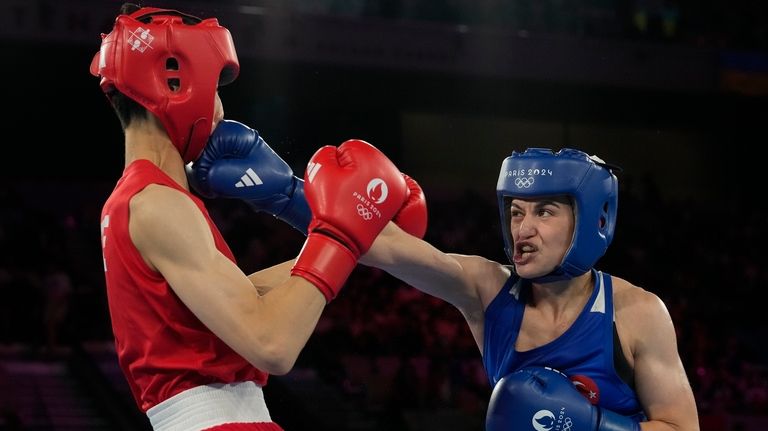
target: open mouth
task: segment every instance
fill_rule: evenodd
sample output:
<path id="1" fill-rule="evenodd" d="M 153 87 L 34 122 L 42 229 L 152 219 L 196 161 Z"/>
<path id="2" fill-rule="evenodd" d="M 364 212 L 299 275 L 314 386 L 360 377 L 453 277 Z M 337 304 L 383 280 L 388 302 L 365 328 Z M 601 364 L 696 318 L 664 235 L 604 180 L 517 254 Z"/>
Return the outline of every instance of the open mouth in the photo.
<path id="1" fill-rule="evenodd" d="M 538 251 L 538 248 L 531 244 L 526 242 L 522 242 L 515 245 L 515 252 L 513 257 L 514 263 L 525 263 L 534 253 Z"/>

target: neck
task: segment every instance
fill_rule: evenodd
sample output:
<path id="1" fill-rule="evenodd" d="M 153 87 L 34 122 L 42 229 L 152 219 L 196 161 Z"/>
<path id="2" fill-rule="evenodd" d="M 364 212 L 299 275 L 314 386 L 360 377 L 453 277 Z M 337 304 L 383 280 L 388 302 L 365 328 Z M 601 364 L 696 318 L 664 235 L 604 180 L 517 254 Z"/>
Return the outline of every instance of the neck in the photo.
<path id="1" fill-rule="evenodd" d="M 556 316 L 561 314 L 567 310 L 575 308 L 579 310 L 585 305 L 592 293 L 594 286 L 592 275 L 592 270 L 588 272 L 572 279 L 549 283 L 532 283 L 531 288 L 532 293 L 531 298 L 531 305 L 537 308 L 544 309 L 550 309 Z"/>
<path id="2" fill-rule="evenodd" d="M 183 162 L 179 153 L 163 129 L 144 123 L 125 128 L 125 165 L 127 166 L 136 160 L 145 159 L 154 164 L 184 188 L 189 189 Z"/>

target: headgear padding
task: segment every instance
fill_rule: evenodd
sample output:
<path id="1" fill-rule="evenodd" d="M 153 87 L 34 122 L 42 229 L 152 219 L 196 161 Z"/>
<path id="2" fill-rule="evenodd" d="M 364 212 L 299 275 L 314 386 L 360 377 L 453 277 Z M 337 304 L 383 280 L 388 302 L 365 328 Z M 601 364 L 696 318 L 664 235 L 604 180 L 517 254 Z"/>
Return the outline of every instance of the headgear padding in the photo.
<path id="1" fill-rule="evenodd" d="M 512 198 L 533 198 L 564 195 L 573 198 L 575 226 L 571 244 L 562 261 L 551 273 L 532 281 L 548 282 L 573 278 L 589 271 L 605 252 L 612 239 L 616 222 L 618 198 L 618 181 L 608 165 L 598 158 L 574 149 L 563 149 L 556 153 L 544 148 L 532 148 L 522 152 L 513 152 L 502 164 L 497 186 L 497 194 L 506 253 L 511 261 L 514 250 L 510 229 L 509 202 Z"/>
<path id="2" fill-rule="evenodd" d="M 112 32 L 102 36 L 101 48 L 92 61 L 90 70 L 93 75 L 101 77 L 100 87 L 108 94 L 116 89 L 141 105 L 158 117 L 185 163 L 195 160 L 201 153 L 211 133 L 217 87 L 232 82 L 239 74 L 239 65 L 234 45 L 229 31 L 219 25 L 215 18 L 201 19 L 178 11 L 154 8 L 142 8 L 129 15 L 118 15 Z"/>

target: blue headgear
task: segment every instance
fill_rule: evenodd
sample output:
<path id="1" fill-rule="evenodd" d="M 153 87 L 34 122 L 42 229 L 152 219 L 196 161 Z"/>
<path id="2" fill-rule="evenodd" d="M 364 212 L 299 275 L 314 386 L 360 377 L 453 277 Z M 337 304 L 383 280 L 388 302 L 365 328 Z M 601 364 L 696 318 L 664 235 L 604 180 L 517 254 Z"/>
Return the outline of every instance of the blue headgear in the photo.
<path id="1" fill-rule="evenodd" d="M 573 199 L 575 220 L 575 226 L 571 245 L 560 264 L 550 273 L 532 281 L 547 282 L 569 279 L 588 272 L 605 252 L 612 239 L 616 222 L 618 198 L 618 180 L 611 170 L 618 167 L 608 165 L 598 158 L 574 149 L 563 149 L 555 153 L 545 148 L 531 148 L 521 153 L 514 151 L 502 164 L 497 186 L 497 193 L 506 252 L 511 262 L 514 251 L 510 229 L 509 198 L 529 198 L 547 196 L 567 195 Z"/>

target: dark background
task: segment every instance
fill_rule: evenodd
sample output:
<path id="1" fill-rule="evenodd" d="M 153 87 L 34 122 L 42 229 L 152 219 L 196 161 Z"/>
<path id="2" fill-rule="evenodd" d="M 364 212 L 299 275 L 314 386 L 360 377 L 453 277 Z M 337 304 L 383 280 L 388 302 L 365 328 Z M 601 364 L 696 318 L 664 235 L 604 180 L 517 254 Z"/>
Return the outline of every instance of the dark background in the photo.
<path id="1" fill-rule="evenodd" d="M 512 151 L 534 146 L 580 148 L 622 166 L 618 228 L 613 244 L 598 266 L 657 293 L 666 303 L 677 326 L 681 356 L 694 388 L 704 430 L 768 428 L 768 353 L 764 345 L 767 322 L 757 296 L 766 285 L 764 187 L 761 148 L 768 139 L 768 15 L 764 1 L 600 1 L 596 0 L 432 1 L 274 1 L 220 2 L 155 2 L 205 16 L 215 16 L 232 31 L 241 61 L 240 78 L 220 91 L 228 117 L 253 126 L 299 175 L 316 148 L 357 136 L 374 144 L 423 185 L 430 204 L 428 240 L 442 249 L 504 260 L 495 200 L 495 184 L 501 160 Z M 121 127 L 87 67 L 121 2 L 84 0 L 70 2 L 2 0 L 0 7 L 1 80 L 6 108 L 0 192 L 0 385 L 23 395 L 0 398 L 0 429 L 134 429 L 143 427 L 114 365 L 98 238 L 100 207 L 123 168 Z M 361 267 L 328 309 L 293 373 L 270 381 L 267 398 L 274 417 L 287 429 L 481 429 L 489 389 L 464 321 L 452 307 L 421 294 L 380 272 Z M 303 238 L 289 228 L 234 201 L 210 201 L 211 210 L 247 273 L 296 256 Z M 51 406 L 51 399 L 66 400 L 72 404 Z M 80 414 L 57 415 L 57 407 Z"/>

